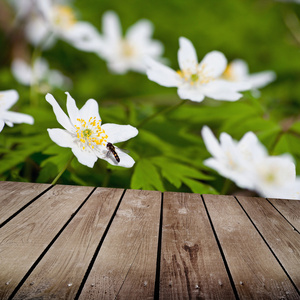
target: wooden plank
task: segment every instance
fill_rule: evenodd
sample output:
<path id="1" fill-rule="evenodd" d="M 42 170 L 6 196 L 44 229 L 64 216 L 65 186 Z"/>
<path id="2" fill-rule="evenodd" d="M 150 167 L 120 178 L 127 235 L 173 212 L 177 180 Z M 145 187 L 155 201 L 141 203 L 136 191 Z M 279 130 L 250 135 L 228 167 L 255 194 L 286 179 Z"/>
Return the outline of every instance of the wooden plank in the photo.
<path id="1" fill-rule="evenodd" d="M 37 266 L 14 297 L 14 299 L 31 299 L 40 297 L 43 299 L 74 299 L 84 277 L 86 271 L 105 230 L 114 212 L 124 190 L 120 189 L 98 188 L 92 195 L 72 220 L 46 254 L 45 256 Z"/>
<path id="2" fill-rule="evenodd" d="M 39 200 L 34 202 L 9 222 L 1 229 L 0 236 L 0 299 L 7 299 L 31 267 L 68 220 L 86 198 L 93 189 L 90 187 L 64 186 L 55 186 L 40 197 Z"/>
<path id="3" fill-rule="evenodd" d="M 300 290 L 300 235 L 293 228 L 280 214 L 265 198 L 247 197 L 240 197 L 239 195 L 238 199 L 241 204 L 273 251 L 299 290 Z"/>
<path id="4" fill-rule="evenodd" d="M 1 206 L 0 215 L 0 228 L 2 223 L 14 214 L 25 205 L 45 190 L 51 185 L 49 184 L 40 184 L 21 182 L 8 182 L 2 181 L 0 184 L 0 208 Z"/>
<path id="5" fill-rule="evenodd" d="M 184 193 L 164 193 L 163 212 L 162 244 L 161 259 L 160 286 L 160 299 L 236 299 L 223 261 L 202 201 L 201 195 Z"/>
<path id="6" fill-rule="evenodd" d="M 272 199 L 268 199 L 280 212 L 300 233 L 300 201 L 294 200 L 273 199 Z"/>
<path id="7" fill-rule="evenodd" d="M 238 293 L 240 299 L 299 299 L 299 295 L 274 256 L 255 228 L 234 197 L 228 196 L 204 195 L 204 199 L 222 248 Z"/>
<path id="8" fill-rule="evenodd" d="M 81 293 L 79 299 L 153 299 L 155 282 L 157 249 L 159 228 L 161 199 L 161 193 L 154 191 L 147 191 L 127 190 L 110 228 Z"/>

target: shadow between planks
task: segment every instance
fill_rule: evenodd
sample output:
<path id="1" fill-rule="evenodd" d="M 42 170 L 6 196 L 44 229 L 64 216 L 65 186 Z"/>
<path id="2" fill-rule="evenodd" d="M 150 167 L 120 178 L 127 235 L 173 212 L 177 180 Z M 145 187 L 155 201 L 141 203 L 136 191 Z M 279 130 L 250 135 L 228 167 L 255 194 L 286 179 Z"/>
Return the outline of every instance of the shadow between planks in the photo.
<path id="1" fill-rule="evenodd" d="M 300 273 L 299 206 L 296 201 L 256 198 L 179 193 L 70 186 L 29 184 L 0 182 L 1 227 L 0 236 L 0 299 L 158 299 L 300 299 Z"/>

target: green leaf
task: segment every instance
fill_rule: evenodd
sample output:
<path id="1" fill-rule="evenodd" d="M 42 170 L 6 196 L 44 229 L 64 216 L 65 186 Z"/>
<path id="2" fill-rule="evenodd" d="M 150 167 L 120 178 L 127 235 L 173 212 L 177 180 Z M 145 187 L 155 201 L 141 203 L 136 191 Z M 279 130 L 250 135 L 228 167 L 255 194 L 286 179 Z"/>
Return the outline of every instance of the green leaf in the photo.
<path id="1" fill-rule="evenodd" d="M 24 163 L 28 157 L 34 153 L 40 152 L 48 146 L 50 142 L 48 138 L 45 138 L 45 135 L 36 135 L 38 136 L 24 137 L 16 137 L 12 139 L 17 143 L 14 148 L 3 152 L 7 152 L 1 158 L 0 170 L 0 174 L 8 170 L 21 163 Z"/>
<path id="2" fill-rule="evenodd" d="M 202 183 L 202 182 L 192 179 L 186 177 L 186 178 L 183 179 L 183 182 L 193 191 L 191 192 L 202 194 L 218 194 L 218 192 L 212 187 L 208 185 Z"/>
<path id="3" fill-rule="evenodd" d="M 52 181 L 65 165 L 68 160 L 69 160 L 71 155 L 73 155 L 70 150 L 69 148 L 62 148 L 55 144 L 52 144 L 48 149 L 43 152 L 45 154 L 52 155 L 52 156 L 44 160 L 41 164 L 42 169 L 41 170 L 38 177 L 37 181 L 40 182 L 48 182 Z"/>
<path id="4" fill-rule="evenodd" d="M 157 170 L 157 169 L 152 163 L 152 162 L 147 159 L 140 159 L 136 164 L 133 175 L 131 181 L 131 188 L 133 189 L 154 190 L 164 191 L 165 190 L 162 183 L 161 177 Z"/>
<path id="5" fill-rule="evenodd" d="M 298 121 L 294 123 L 290 128 L 290 130 L 294 131 L 300 134 L 300 121 Z"/>
<path id="6" fill-rule="evenodd" d="M 212 180 L 214 177 L 209 176 L 190 166 L 174 161 L 162 156 L 163 157 L 154 157 L 150 159 L 161 171 L 162 176 L 177 188 L 181 187 L 182 183 L 190 182 L 191 178 L 202 180 Z"/>

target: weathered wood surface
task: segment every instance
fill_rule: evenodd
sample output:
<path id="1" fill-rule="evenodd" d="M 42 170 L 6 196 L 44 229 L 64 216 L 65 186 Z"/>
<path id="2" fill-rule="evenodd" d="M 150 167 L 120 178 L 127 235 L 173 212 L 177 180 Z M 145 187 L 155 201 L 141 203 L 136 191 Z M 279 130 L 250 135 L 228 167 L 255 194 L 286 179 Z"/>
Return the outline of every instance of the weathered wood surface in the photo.
<path id="1" fill-rule="evenodd" d="M 101 248 L 93 267 L 84 287 L 79 299 L 153 299 L 156 273 L 156 259 L 160 217 L 161 195 L 159 192 L 149 191 L 141 191 L 129 190 L 125 195 L 118 210 L 114 221 Z"/>
<path id="2" fill-rule="evenodd" d="M 33 199 L 47 189 L 51 185 L 47 184 L 20 183 L 17 183 L 17 189 L 15 182 L 5 182 L 1 181 L 0 184 L 0 228 L 2 223 L 14 214 L 25 205 L 29 203 Z"/>
<path id="3" fill-rule="evenodd" d="M 0 182 L 0 299 L 274 299 L 300 299 L 300 201 L 243 197 L 206 195 L 87 187 Z"/>
<path id="4" fill-rule="evenodd" d="M 163 203 L 162 245 L 160 291 L 160 299 L 235 299 L 234 293 L 229 280 L 222 258 L 200 195 L 196 194 L 170 193 L 165 193 Z"/>
<path id="5" fill-rule="evenodd" d="M 225 196 L 205 195 L 204 200 L 207 206 L 209 214 L 211 218 L 231 273 L 239 296 L 243 299 L 251 299 L 255 294 L 257 299 L 279 299 L 277 298 L 299 299 L 299 294 L 278 262 L 261 236 L 245 213 L 242 208 L 233 196 Z M 251 201 L 252 206 L 256 205 Z"/>

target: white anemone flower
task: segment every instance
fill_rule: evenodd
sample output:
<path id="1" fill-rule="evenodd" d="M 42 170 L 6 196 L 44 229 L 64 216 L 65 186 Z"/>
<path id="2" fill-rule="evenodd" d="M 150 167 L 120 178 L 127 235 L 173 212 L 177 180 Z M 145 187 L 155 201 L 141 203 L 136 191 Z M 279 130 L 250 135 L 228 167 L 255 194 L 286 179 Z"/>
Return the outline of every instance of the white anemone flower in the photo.
<path id="1" fill-rule="evenodd" d="M 260 195 L 264 197 L 275 198 L 296 199 L 300 200 L 300 178 L 296 178 L 295 165 L 291 155 L 269 156 L 265 147 L 260 142 L 253 132 L 247 132 L 239 142 L 233 140 L 231 136 L 226 133 L 221 133 L 220 138 L 220 144 L 208 127 L 204 126 L 202 130 L 202 136 L 207 149 L 213 157 L 205 160 L 203 164 L 217 171 L 220 175 L 233 181 L 239 187 L 255 191 Z"/>
<path id="2" fill-rule="evenodd" d="M 181 99 L 188 99 L 193 101 L 200 102 L 206 97 L 212 98 L 218 100 L 236 101 L 242 97 L 242 94 L 237 92 L 249 89 L 250 85 L 246 82 L 232 82 L 220 78 L 226 68 L 227 60 L 223 53 L 217 51 L 213 51 L 206 54 L 202 61 L 199 64 L 196 51 L 191 41 L 181 36 L 179 40 L 180 47 L 178 53 L 178 60 L 180 69 L 177 72 L 159 62 L 156 61 L 151 58 L 147 58 L 147 74 L 149 79 L 163 86 L 170 87 L 178 87 L 178 94 Z"/>
<path id="3" fill-rule="evenodd" d="M 5 124 L 11 127 L 12 127 L 14 123 L 18 123 L 16 124 L 22 123 L 33 124 L 34 120 L 32 116 L 26 114 L 10 111 L 8 111 L 17 101 L 19 97 L 18 92 L 15 90 L 8 90 L 6 91 L 0 91 L 0 132 L 1 132 Z"/>
<path id="4" fill-rule="evenodd" d="M 210 129 L 205 125 L 202 130 L 202 136 L 206 147 L 213 157 L 204 161 L 205 165 L 217 171 L 221 175 L 235 182 L 241 188 L 253 189 L 254 185 L 249 178 L 249 172 L 255 160 L 259 158 L 262 159 L 266 156 L 266 150 L 260 143 L 254 133 L 250 132 L 246 133 L 239 142 L 234 141 L 231 136 L 226 133 L 221 133 L 220 138 L 220 144 Z"/>
<path id="5" fill-rule="evenodd" d="M 273 71 L 266 71 L 250 74 L 249 73 L 249 69 L 247 64 L 244 60 L 238 59 L 237 59 L 229 63 L 222 76 L 224 79 L 235 82 L 243 82 L 245 81 L 250 83 L 251 87 L 251 89 L 255 90 L 263 87 L 270 83 L 276 79 L 276 73 Z"/>
<path id="6" fill-rule="evenodd" d="M 132 167 L 135 162 L 130 156 L 118 148 L 113 144 L 125 141 L 137 135 L 139 130 L 129 125 L 106 124 L 102 125 L 98 109 L 98 103 L 93 99 L 89 99 L 81 109 L 77 108 L 75 101 L 67 91 L 67 109 L 69 117 L 65 114 L 52 95 L 48 93 L 45 98 L 52 106 L 57 119 L 64 129 L 54 128 L 56 129 L 48 129 L 49 136 L 55 143 L 62 147 L 69 147 L 80 163 L 92 168 L 98 158 L 104 159 L 111 164 L 128 168 Z"/>
<path id="7" fill-rule="evenodd" d="M 129 28 L 128 29 L 124 37 L 123 36 L 120 21 L 118 15 L 112 11 L 108 11 L 103 15 L 102 22 L 102 28 L 103 32 L 101 38 L 95 39 L 95 44 L 90 46 L 89 50 L 98 54 L 102 59 L 106 60 L 110 71 L 114 73 L 123 74 L 130 70 L 143 73 L 146 73 L 146 67 L 144 59 L 147 56 L 157 59 L 160 59 L 160 57 L 163 52 L 164 48 L 161 42 L 151 39 L 153 32 L 153 24 L 148 20 L 144 19 L 140 20 Z"/>
<path id="8" fill-rule="evenodd" d="M 262 160 L 258 160 L 254 165 L 254 167 L 251 180 L 252 180 L 254 184 L 254 188 L 260 195 L 264 197 L 275 198 L 296 199 L 300 199 L 300 182 L 298 179 L 296 182 L 296 176 L 295 165 L 292 159 L 289 155 L 284 155 L 280 156 L 270 156 Z"/>
<path id="9" fill-rule="evenodd" d="M 12 73 L 18 82 L 22 84 L 27 86 L 34 85 L 38 85 L 41 92 L 48 92 L 53 87 L 59 88 L 61 89 L 72 84 L 71 79 L 63 75 L 60 71 L 49 68 L 49 64 L 45 59 L 41 58 L 36 59 L 32 68 L 26 61 L 18 58 L 13 60 L 11 67 Z"/>
<path id="10" fill-rule="evenodd" d="M 15 1 L 16 5 L 17 15 L 21 15 L 25 20 L 25 33 L 29 41 L 35 46 L 41 46 L 44 48 L 50 48 L 55 42 L 57 38 L 64 40 L 71 44 L 76 48 L 82 50 L 84 43 L 90 43 L 90 40 L 95 38 L 98 33 L 95 27 L 90 23 L 77 20 L 72 7 L 62 1 L 56 0 L 22 0 L 20 1 Z"/>

